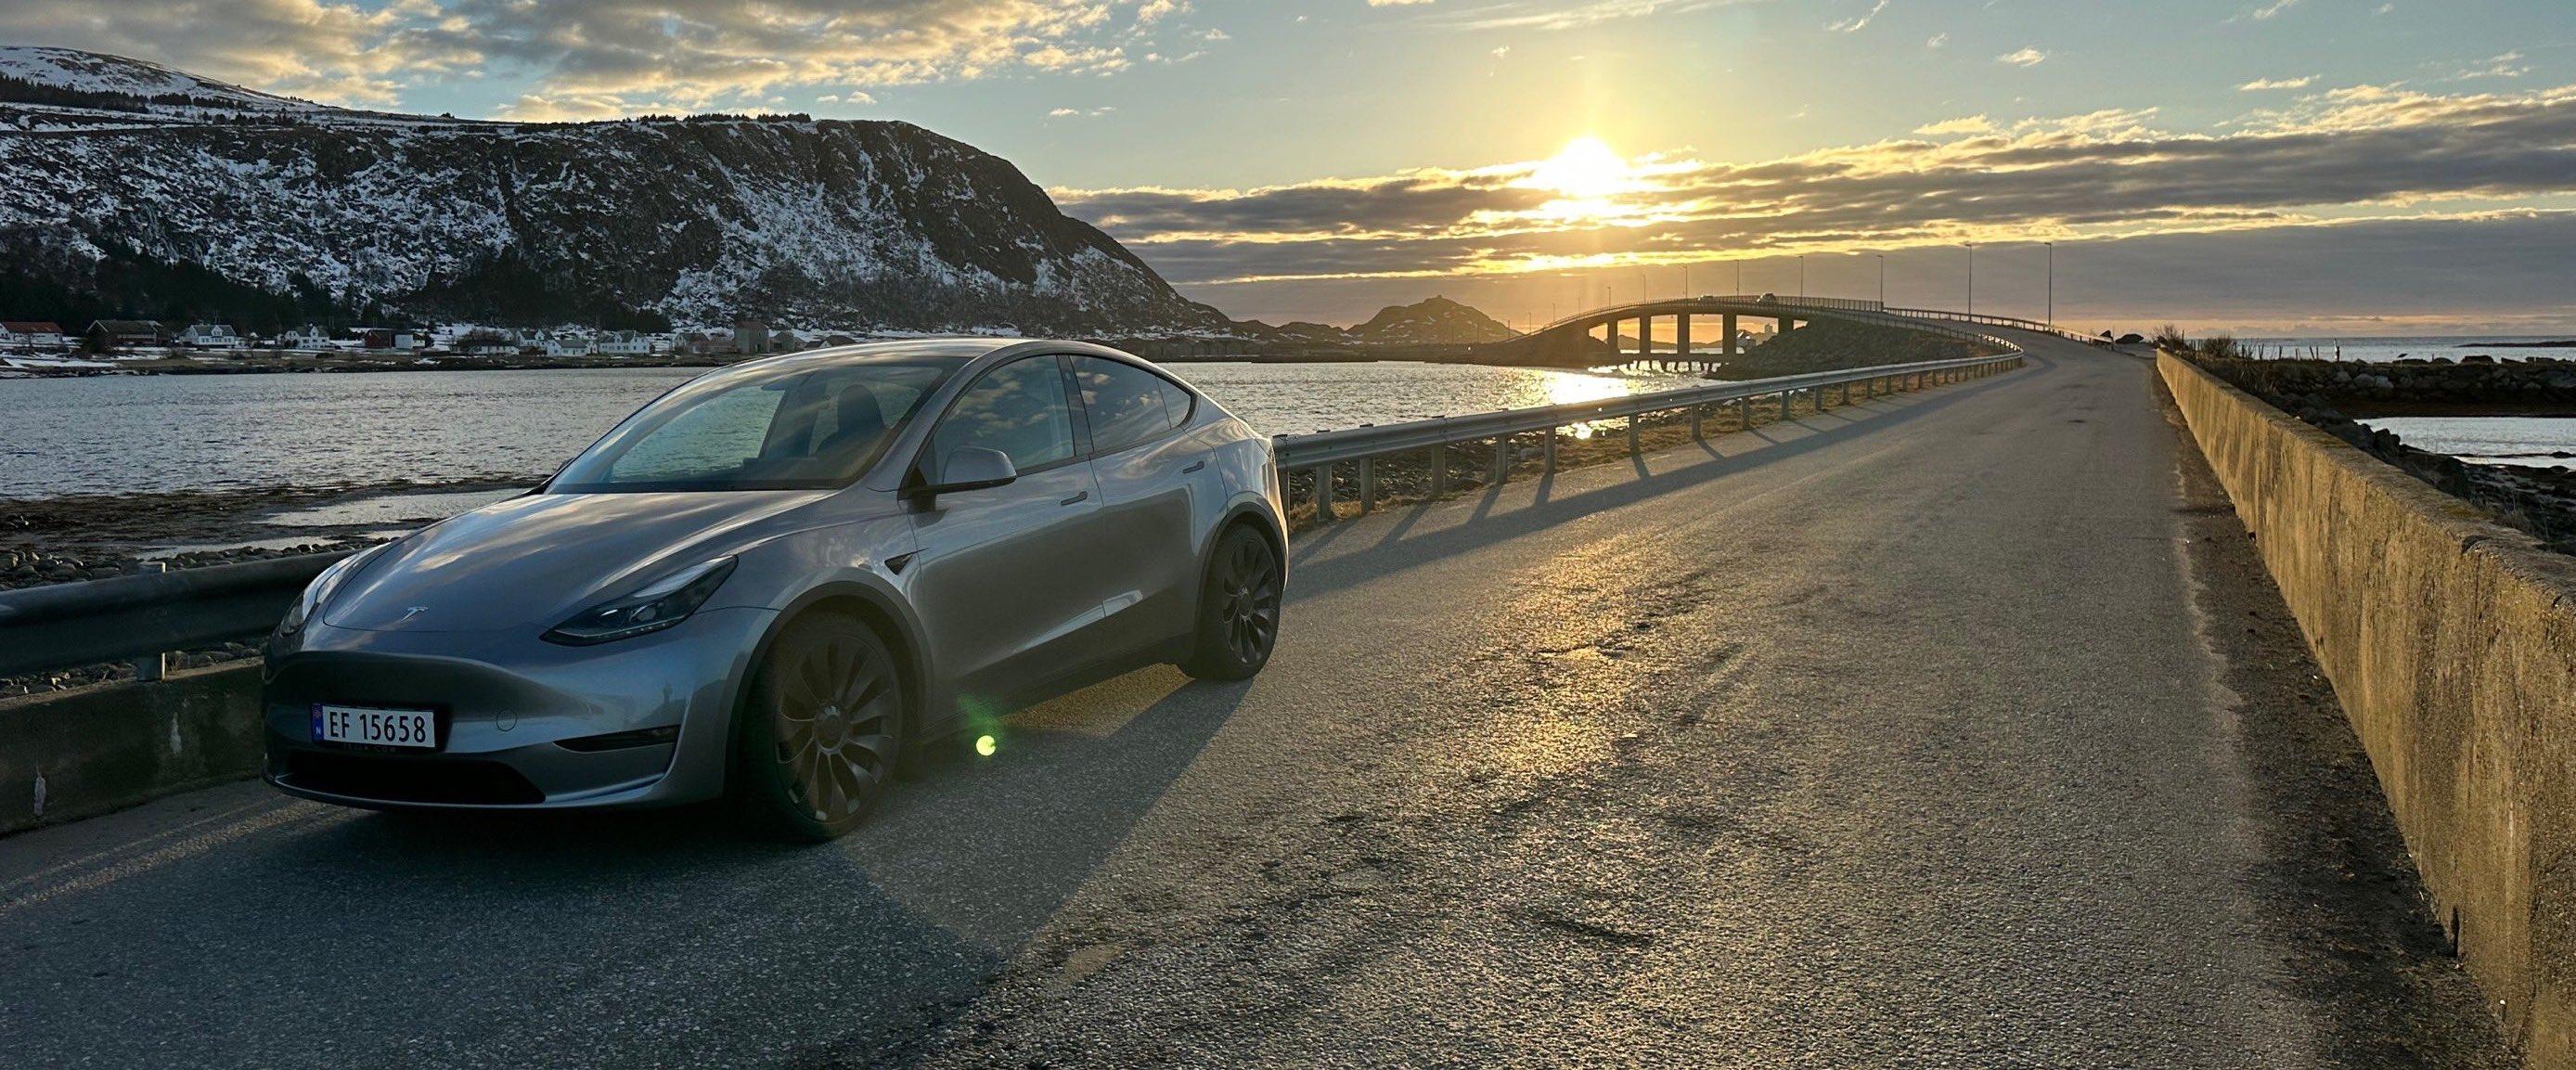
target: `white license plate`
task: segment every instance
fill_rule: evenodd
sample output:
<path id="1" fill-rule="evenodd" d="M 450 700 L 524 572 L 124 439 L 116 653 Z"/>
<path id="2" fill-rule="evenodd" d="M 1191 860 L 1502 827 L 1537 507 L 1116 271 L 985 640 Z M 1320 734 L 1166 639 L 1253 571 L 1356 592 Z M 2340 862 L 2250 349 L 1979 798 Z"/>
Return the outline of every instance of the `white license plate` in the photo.
<path id="1" fill-rule="evenodd" d="M 314 741 L 377 746 L 429 749 L 436 748 L 435 715 L 433 711 L 377 708 L 316 704 L 312 708 L 312 732 Z"/>

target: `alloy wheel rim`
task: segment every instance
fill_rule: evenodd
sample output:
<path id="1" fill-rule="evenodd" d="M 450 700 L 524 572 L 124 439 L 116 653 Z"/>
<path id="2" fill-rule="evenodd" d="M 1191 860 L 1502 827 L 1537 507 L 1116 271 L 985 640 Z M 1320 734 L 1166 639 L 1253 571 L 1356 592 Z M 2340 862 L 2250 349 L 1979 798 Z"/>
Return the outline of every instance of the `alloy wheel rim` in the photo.
<path id="1" fill-rule="evenodd" d="M 834 637 L 809 646 L 781 675 L 776 714 L 777 758 L 787 770 L 790 794 L 815 820 L 828 822 L 855 816 L 882 783 L 892 763 L 900 707 L 899 692 L 889 666 L 875 649 L 847 637 Z"/>
<path id="2" fill-rule="evenodd" d="M 1266 544 L 1250 539 L 1239 542 L 1228 563 L 1225 581 L 1225 599 L 1222 623 L 1228 648 L 1244 664 L 1256 663 L 1265 655 L 1276 635 L 1280 601 L 1278 579 Z"/>

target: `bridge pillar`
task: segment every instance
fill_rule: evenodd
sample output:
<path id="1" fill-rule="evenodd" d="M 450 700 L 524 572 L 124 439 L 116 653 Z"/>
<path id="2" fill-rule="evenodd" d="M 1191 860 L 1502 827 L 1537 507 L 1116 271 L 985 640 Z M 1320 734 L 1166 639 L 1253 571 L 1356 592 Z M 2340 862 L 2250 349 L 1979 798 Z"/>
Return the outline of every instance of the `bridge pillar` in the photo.
<path id="1" fill-rule="evenodd" d="M 1739 356 L 1739 326 L 1737 314 L 1732 313 L 1721 314 L 1722 355 L 1728 357 Z"/>
<path id="2" fill-rule="evenodd" d="M 1676 316 L 1677 336 L 1675 353 L 1679 361 L 1686 365 L 1693 360 L 1691 335 L 1692 317 L 1688 311 L 1683 311 Z"/>

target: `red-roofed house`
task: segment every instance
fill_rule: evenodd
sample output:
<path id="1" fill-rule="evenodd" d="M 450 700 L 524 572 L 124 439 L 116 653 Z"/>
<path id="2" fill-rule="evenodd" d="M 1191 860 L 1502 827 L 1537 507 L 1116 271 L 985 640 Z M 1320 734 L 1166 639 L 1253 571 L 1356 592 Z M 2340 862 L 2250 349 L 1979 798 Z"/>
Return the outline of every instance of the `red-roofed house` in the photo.
<path id="1" fill-rule="evenodd" d="M 65 348 L 66 340 L 61 328 L 56 323 L 45 321 L 0 321 L 0 349 L 59 350 Z"/>

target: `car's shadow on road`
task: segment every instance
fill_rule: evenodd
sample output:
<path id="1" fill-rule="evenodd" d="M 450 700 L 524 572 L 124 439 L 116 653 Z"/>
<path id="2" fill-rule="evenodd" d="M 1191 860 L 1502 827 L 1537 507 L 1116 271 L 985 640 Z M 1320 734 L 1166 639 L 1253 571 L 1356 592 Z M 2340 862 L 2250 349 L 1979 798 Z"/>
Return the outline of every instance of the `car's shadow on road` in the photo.
<path id="1" fill-rule="evenodd" d="M 113 1008 L 154 1006 L 151 990 L 199 993 L 176 1027 L 244 1052 L 315 1029 L 307 991 L 329 991 L 338 1053 L 370 1065 L 422 1047 L 522 1053 L 532 1065 L 897 1064 L 922 1056 L 1146 816 L 1259 683 L 1198 684 L 1160 666 L 1127 673 L 998 719 L 991 756 L 961 746 L 897 787 L 861 830 L 831 845 L 793 845 L 746 836 L 722 805 L 625 814 L 495 815 L 314 814 L 312 819 L 245 837 L 222 851 L 122 878 L 127 891 L 84 910 L 140 940 L 187 916 L 190 942 L 261 949 L 241 957 L 154 953 L 148 984 L 87 969 L 79 946 L 61 946 L 61 964 L 29 963 L 74 990 L 57 993 L 90 1011 L 102 1052 L 149 1031 Z M 306 1065 L 291 1047 L 252 1064 Z M 434 980 L 437 1000 L 415 998 Z"/>

